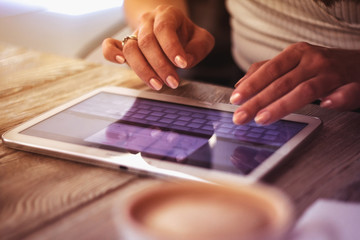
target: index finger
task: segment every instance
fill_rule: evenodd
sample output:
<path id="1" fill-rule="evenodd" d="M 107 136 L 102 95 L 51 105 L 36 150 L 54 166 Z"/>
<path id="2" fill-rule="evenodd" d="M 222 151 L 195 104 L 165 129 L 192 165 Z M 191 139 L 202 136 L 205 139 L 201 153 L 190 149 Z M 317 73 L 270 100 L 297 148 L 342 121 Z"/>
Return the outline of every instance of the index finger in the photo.
<path id="1" fill-rule="evenodd" d="M 108 60 L 115 63 L 119 63 L 121 64 L 125 62 L 125 59 L 122 50 L 122 42 L 118 40 L 111 38 L 107 38 L 102 42 L 102 46 L 103 56 Z"/>
<path id="2" fill-rule="evenodd" d="M 182 43 L 178 34 L 182 34 L 183 30 L 181 32 L 180 29 L 185 27 L 183 25 L 186 18 L 181 12 L 174 11 L 172 15 L 166 12 L 158 15 L 155 19 L 154 24 L 154 33 L 163 51 L 170 61 L 176 66 L 180 68 L 186 68 L 188 65 L 187 55 L 185 51 Z"/>
<path id="3" fill-rule="evenodd" d="M 277 56 L 265 63 L 255 71 L 238 84 L 236 88 L 233 92 L 230 100 L 232 104 L 241 104 L 248 100 L 258 93 L 260 92 L 274 81 L 292 70 L 297 67 L 301 60 L 302 56 L 301 52 L 298 45 L 294 45 L 287 48 Z"/>

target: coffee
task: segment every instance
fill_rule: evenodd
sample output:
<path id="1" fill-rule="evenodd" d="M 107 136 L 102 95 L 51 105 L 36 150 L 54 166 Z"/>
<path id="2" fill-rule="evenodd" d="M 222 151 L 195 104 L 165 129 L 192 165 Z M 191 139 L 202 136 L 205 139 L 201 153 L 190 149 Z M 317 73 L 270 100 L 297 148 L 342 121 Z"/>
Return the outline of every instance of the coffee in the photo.
<path id="1" fill-rule="evenodd" d="M 246 185 L 226 187 L 217 185 L 194 183 L 187 183 L 181 184 L 167 184 L 159 188 L 156 188 L 139 195 L 131 201 L 126 211 L 126 220 L 133 235 L 130 239 L 135 239 L 133 234 L 138 235 L 138 239 L 185 239 L 189 240 L 196 239 L 255 239 L 277 239 L 287 231 L 292 220 L 292 210 L 291 206 L 284 196 L 277 191 L 261 185 Z"/>

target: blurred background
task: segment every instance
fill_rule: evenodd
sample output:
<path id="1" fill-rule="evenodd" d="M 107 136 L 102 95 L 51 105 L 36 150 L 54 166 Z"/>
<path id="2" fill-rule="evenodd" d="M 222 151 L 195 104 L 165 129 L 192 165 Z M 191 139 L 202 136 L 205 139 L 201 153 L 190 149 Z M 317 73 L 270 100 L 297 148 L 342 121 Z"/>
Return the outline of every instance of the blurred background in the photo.
<path id="1" fill-rule="evenodd" d="M 123 0 L 101 0 L 97 1 L 81 0 L 0 0 L 0 42 L 5 42 L 45 52 L 52 53 L 68 57 L 81 58 L 97 63 L 110 64 L 102 57 L 101 42 L 107 37 L 121 39 L 132 32 L 126 25 L 123 9 Z M 243 74 L 234 63 L 231 54 L 230 34 L 229 17 L 225 7 L 224 1 L 214 0 L 198 0 L 194 1 L 188 0 L 189 12 L 193 21 L 208 30 L 215 36 L 216 46 L 209 56 L 192 70 L 179 71 L 180 76 L 184 78 L 193 79 L 232 87 Z"/>
<path id="2" fill-rule="evenodd" d="M 10 43 L 45 52 L 53 53 L 68 57 L 83 58 L 93 58 L 94 61 L 102 61 L 102 56 L 98 56 L 96 53 L 103 39 L 108 36 L 113 36 L 126 26 L 122 8 L 123 4 L 123 0 L 102 0 L 98 1 L 78 0 L 0 0 L 0 41 Z"/>

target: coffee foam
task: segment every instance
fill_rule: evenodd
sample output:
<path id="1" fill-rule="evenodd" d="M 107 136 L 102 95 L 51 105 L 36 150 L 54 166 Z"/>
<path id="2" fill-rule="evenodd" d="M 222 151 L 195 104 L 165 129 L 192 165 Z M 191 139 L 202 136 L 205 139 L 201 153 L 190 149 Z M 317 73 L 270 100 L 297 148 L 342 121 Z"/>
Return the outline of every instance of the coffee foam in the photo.
<path id="1" fill-rule="evenodd" d="M 278 234 L 283 232 L 287 229 L 292 217 L 292 210 L 290 205 L 278 191 L 271 190 L 259 185 L 236 186 L 226 187 L 209 184 L 188 183 L 186 184 L 172 184 L 151 190 L 145 193 L 141 194 L 136 198 L 132 200 L 128 208 L 127 217 L 135 231 L 141 232 L 150 238 L 140 238 L 143 239 L 248 239 L 277 239 Z"/>

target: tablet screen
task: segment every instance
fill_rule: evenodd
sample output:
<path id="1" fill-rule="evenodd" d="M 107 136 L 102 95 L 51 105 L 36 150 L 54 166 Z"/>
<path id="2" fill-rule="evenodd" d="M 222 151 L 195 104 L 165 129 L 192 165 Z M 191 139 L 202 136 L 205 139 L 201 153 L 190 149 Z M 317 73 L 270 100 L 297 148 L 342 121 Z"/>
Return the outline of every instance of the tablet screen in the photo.
<path id="1" fill-rule="evenodd" d="M 140 153 L 144 156 L 203 168 L 220 170 L 244 175 L 248 174 L 285 143 L 303 129 L 308 124 L 284 120 L 280 120 L 268 126 L 260 126 L 252 122 L 245 125 L 233 125 L 232 120 L 232 112 L 196 107 L 149 99 L 122 95 L 111 93 L 101 92 L 33 126 L 22 131 L 22 134 L 76 144 L 122 152 L 133 153 Z"/>

